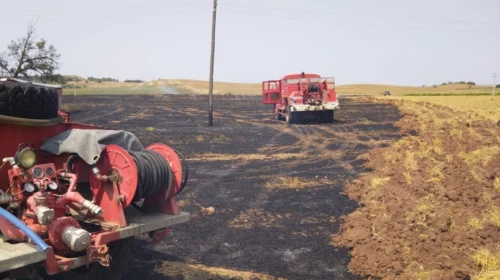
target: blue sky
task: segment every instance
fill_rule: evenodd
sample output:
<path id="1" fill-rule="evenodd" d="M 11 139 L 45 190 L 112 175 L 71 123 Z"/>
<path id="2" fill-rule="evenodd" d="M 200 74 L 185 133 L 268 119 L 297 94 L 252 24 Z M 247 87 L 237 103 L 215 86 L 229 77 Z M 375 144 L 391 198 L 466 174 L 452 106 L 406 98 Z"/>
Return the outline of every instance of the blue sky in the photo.
<path id="1" fill-rule="evenodd" d="M 278 78 L 288 73 L 303 72 L 314 72 L 327 76 L 335 76 L 338 84 L 361 83 L 377 83 L 407 85 L 427 85 L 448 81 L 471 80 L 481 84 L 492 84 L 492 72 L 500 73 L 500 0 L 423 0 L 419 1 L 399 0 L 301 0 L 218 0 L 215 64 L 214 78 L 218 81 L 253 82 Z M 0 51 L 5 50 L 10 40 L 22 36 L 30 19 L 38 17 L 37 34 L 56 46 L 61 54 L 61 72 L 65 74 L 133 79 L 184 78 L 208 80 L 209 67 L 212 0 L 155 0 L 133 1 L 129 0 L 45 1 L 0 1 Z"/>

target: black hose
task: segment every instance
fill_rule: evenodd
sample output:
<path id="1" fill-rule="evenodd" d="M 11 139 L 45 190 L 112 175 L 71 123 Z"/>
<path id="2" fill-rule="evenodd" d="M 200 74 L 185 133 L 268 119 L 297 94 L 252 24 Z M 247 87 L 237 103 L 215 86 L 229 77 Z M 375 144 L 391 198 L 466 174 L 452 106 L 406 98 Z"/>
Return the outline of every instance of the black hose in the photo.
<path id="1" fill-rule="evenodd" d="M 179 190 L 174 194 L 177 195 L 183 190 L 187 183 L 188 179 L 188 175 L 189 169 L 187 163 L 181 153 L 174 149 L 174 150 L 177 154 L 179 157 L 181 161 L 182 171 L 183 177 L 184 177 L 180 184 L 180 187 Z"/>
<path id="2" fill-rule="evenodd" d="M 74 161 L 80 158 L 78 154 L 73 154 L 69 156 L 66 162 L 66 168 L 67 172 L 72 173 L 74 173 L 72 169 L 72 164 L 73 166 Z"/>
<path id="3" fill-rule="evenodd" d="M 137 152 L 128 151 L 137 166 L 138 180 L 137 189 L 133 199 L 132 206 L 136 209 L 144 212 L 142 208 L 135 203 L 145 198 L 149 198 L 160 194 L 167 185 L 167 192 L 163 202 L 158 205 L 158 210 L 164 205 L 172 190 L 173 174 L 168 161 L 160 154 L 154 151 L 148 150 L 145 150 Z M 183 178 L 180 184 L 180 189 L 174 194 L 177 195 L 183 190 L 187 183 L 188 177 L 188 169 L 187 164 L 183 156 L 176 150 L 174 150 L 178 155 L 181 161 Z M 73 173 L 72 166 L 74 162 L 80 158 L 78 154 L 71 154 L 66 161 L 66 170 L 71 173 Z"/>
<path id="4" fill-rule="evenodd" d="M 161 194 L 167 185 L 167 191 L 165 195 L 163 203 L 159 203 L 157 210 L 159 210 L 170 195 L 172 188 L 172 183 L 173 177 L 169 162 L 160 154 L 154 151 L 146 150 L 135 152 L 129 151 L 129 153 L 133 159 L 137 167 L 138 175 L 138 181 L 137 190 L 134 196 L 132 206 L 138 210 L 144 212 L 142 208 L 135 204 L 135 202 Z"/>

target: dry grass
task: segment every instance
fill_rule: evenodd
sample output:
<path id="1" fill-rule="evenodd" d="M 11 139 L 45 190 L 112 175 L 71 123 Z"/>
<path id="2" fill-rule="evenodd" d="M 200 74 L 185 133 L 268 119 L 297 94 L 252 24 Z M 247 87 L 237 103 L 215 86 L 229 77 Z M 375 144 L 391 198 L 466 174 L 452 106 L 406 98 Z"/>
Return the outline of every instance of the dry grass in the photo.
<path id="1" fill-rule="evenodd" d="M 272 276 L 264 274 L 245 271 L 240 271 L 217 267 L 210 267 L 199 264 L 189 264 L 178 262 L 165 261 L 159 266 L 155 268 L 155 272 L 159 273 L 169 278 L 176 279 L 204 280 L 209 279 L 234 280 L 236 279 L 241 280 L 252 280 L 256 279 L 267 280 L 280 280 L 283 278 L 276 278 Z M 177 277 L 182 276 L 182 279 Z"/>
<path id="2" fill-rule="evenodd" d="M 269 189 L 301 189 L 307 187 L 313 186 L 318 184 L 318 182 L 312 181 L 308 181 L 298 177 L 277 177 L 279 178 L 275 178 L 270 181 L 266 182 L 265 187 Z"/>
<path id="3" fill-rule="evenodd" d="M 235 228 L 243 228 L 247 229 L 258 228 L 283 227 L 283 219 L 291 219 L 291 214 L 287 213 L 283 215 L 270 213 L 262 209 L 251 209 L 240 213 L 240 215 L 236 217 L 229 222 L 229 226 Z"/>
<path id="4" fill-rule="evenodd" d="M 214 81 L 214 85 L 213 94 L 227 94 L 229 93 L 243 95 L 257 95 L 261 94 L 261 83 L 238 83 L 220 82 Z M 195 80 L 185 79 L 167 79 L 165 80 L 148 82 L 152 85 L 162 84 L 177 87 L 189 93 L 202 94 L 208 93 L 209 86 L 208 81 Z"/>
<path id="5" fill-rule="evenodd" d="M 500 177 L 496 177 L 494 181 L 494 189 L 496 190 L 500 190 Z"/>
<path id="6" fill-rule="evenodd" d="M 199 154 L 192 158 L 189 158 L 190 161 L 226 161 L 245 160 L 249 161 L 260 160 L 258 161 L 267 160 L 273 160 L 294 159 L 304 158 L 307 156 L 303 154 L 291 153 L 265 154 L 258 154 L 260 153 L 252 154 L 228 154 L 208 153 L 203 154 Z M 201 142 L 203 142 L 203 138 L 200 138 Z"/>
<path id="7" fill-rule="evenodd" d="M 431 86 L 422 87 L 408 86 L 385 85 L 377 84 L 351 84 L 349 85 L 337 85 L 337 92 L 344 94 L 357 94 L 380 95 L 386 91 L 390 91 L 392 95 L 399 95 L 417 93 L 429 94 L 432 93 L 480 93 L 491 92 L 491 87 L 481 86 L 473 86 L 469 89 L 469 85 L 461 84 L 456 84 L 439 86 L 435 88 Z"/>
<path id="8" fill-rule="evenodd" d="M 73 93 L 80 94 L 89 94 L 94 92 L 104 94 L 115 94 L 120 92 L 130 92 L 139 94 L 141 90 L 147 89 L 150 94 L 152 89 L 157 89 L 153 92 L 159 93 L 166 92 L 168 90 L 182 93 L 199 94 L 204 94 L 208 93 L 208 81 L 188 79 L 160 79 L 138 83 L 110 82 L 96 83 L 98 82 L 86 82 L 82 81 L 76 82 L 69 82 L 72 86 L 86 87 L 82 89 L 64 89 L 69 94 Z M 394 95 L 399 95 L 415 93 L 423 94 L 436 93 L 486 93 L 491 92 L 491 88 L 486 86 L 471 86 L 462 84 L 438 86 L 437 88 L 430 86 L 422 87 L 373 84 L 338 84 L 336 88 L 340 95 L 362 94 L 369 95 L 379 95 L 388 90 Z M 253 83 L 243 83 L 214 81 L 214 94 L 261 95 L 261 81 Z M 109 89 L 120 89 L 119 92 L 111 91 Z M 279 79 L 279 77 L 270 77 L 270 80 L 274 78 Z"/>
<path id="9" fill-rule="evenodd" d="M 480 271 L 474 278 L 476 280 L 493 280 L 500 279 L 500 252 L 492 253 L 488 248 L 483 248 L 476 251 L 472 257 L 477 265 Z"/>
<path id="10" fill-rule="evenodd" d="M 372 179 L 372 183 L 371 185 L 373 189 L 376 189 L 380 187 L 381 186 L 385 185 L 390 179 L 390 177 L 386 177 L 382 178 L 374 178 Z"/>
<path id="11" fill-rule="evenodd" d="M 380 98 L 399 99 L 411 101 L 429 102 L 430 103 L 446 106 L 451 108 L 460 112 L 466 112 L 462 117 L 473 118 L 477 116 L 481 116 L 487 118 L 496 122 L 500 120 L 500 94 L 495 96 L 419 96 L 389 97 L 382 97 Z"/>

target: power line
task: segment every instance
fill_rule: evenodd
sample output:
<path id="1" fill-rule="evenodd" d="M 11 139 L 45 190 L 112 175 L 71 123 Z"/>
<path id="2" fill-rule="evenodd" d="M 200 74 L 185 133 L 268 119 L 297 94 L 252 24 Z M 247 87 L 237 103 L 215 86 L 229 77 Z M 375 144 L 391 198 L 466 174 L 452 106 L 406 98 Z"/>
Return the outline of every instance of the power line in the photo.
<path id="1" fill-rule="evenodd" d="M 285 8 L 279 7 L 279 8 L 267 6 L 240 5 L 239 4 L 227 3 L 223 2 L 221 6 L 233 7 L 252 8 L 261 10 L 264 9 L 276 11 L 280 11 L 299 12 L 303 13 L 306 12 L 312 12 L 316 14 L 333 15 L 341 16 L 360 17 L 366 17 L 387 19 L 410 20 L 429 21 L 447 23 L 464 23 L 487 24 L 500 25 L 500 22 L 482 21 L 456 20 L 431 19 L 427 18 L 404 17 L 384 16 L 378 15 L 356 14 L 347 14 L 334 12 L 330 12 L 310 9 L 295 9 Z"/>
<path id="2" fill-rule="evenodd" d="M 410 29 L 422 30 L 441 31 L 451 32 L 468 33 L 479 33 L 500 34 L 500 32 L 496 32 L 479 30 L 468 30 L 452 29 L 432 28 L 412 26 L 385 25 L 374 23 L 347 22 L 343 21 L 333 20 L 327 20 L 320 18 L 311 18 L 295 16 L 282 15 L 281 18 L 300 20 L 307 20 L 321 22 L 336 23 L 352 25 L 357 25 L 373 27 L 397 28 Z M 276 14 L 251 13 L 246 12 L 234 11 L 230 11 L 230 14 L 236 14 L 256 16 L 265 16 L 277 18 L 280 17 Z M 221 11 L 225 11 L 224 6 L 221 6 Z"/>
<path id="3" fill-rule="evenodd" d="M 110 20 L 131 19 L 135 19 L 139 18 L 159 16 L 170 15 L 177 15 L 184 14 L 187 12 L 197 12 L 202 10 L 192 10 L 188 11 L 174 11 L 158 13 L 153 13 L 138 15 L 121 16 L 113 17 L 108 16 L 98 17 L 81 18 L 63 19 L 40 20 L 39 23 L 47 23 L 68 22 L 85 21 L 106 20 Z M 0 25 L 19 24 L 25 24 L 30 22 L 0 22 Z"/>
<path id="4" fill-rule="evenodd" d="M 152 8 L 152 9 L 168 7 L 178 7 L 201 6 L 205 7 L 206 5 L 195 4 L 179 5 L 170 5 L 172 4 L 165 5 L 149 5 L 135 6 L 113 7 L 89 7 L 67 8 L 60 8 L 38 9 L 33 9 L 11 10 L 0 10 L 0 12 L 5 12 L 12 13 L 16 12 L 20 13 L 25 12 L 58 12 L 77 11 L 94 10 L 92 11 L 101 10 L 105 11 L 108 10 L 120 10 L 137 9 Z"/>

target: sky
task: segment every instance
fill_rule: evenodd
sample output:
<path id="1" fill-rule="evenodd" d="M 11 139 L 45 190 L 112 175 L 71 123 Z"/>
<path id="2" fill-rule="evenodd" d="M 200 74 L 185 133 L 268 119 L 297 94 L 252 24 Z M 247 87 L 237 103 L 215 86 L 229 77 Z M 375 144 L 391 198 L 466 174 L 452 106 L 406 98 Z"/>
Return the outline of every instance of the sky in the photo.
<path id="1" fill-rule="evenodd" d="M 264 80 L 277 79 L 287 74 L 304 72 L 320 74 L 327 77 L 335 77 L 337 84 L 369 83 L 403 85 L 430 85 L 450 81 L 473 81 L 479 84 L 493 84 L 493 72 L 500 73 L 500 0 L 348 0 L 218 0 L 216 30 L 214 80 L 232 82 L 260 82 Z M 0 52 L 5 51 L 10 40 L 24 36 L 29 20 L 37 19 L 36 31 L 39 37 L 54 45 L 61 54 L 60 73 L 84 76 L 150 80 L 160 78 L 209 80 L 212 0 L 105 0 L 67 1 L 57 0 L 43 1 L 35 0 L 13 1 L 0 0 Z"/>

